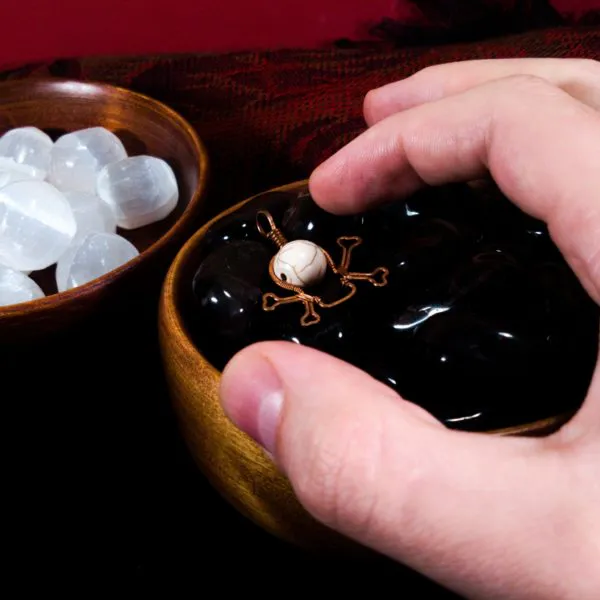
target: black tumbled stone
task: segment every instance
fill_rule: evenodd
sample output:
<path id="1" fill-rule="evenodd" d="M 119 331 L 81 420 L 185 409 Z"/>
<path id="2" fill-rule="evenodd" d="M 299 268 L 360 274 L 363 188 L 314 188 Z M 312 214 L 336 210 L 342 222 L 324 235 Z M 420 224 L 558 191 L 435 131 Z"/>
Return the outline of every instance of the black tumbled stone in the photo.
<path id="1" fill-rule="evenodd" d="M 544 224 L 519 210 L 492 186 L 481 190 L 459 184 L 426 189 L 408 198 L 353 216 L 337 217 L 320 209 L 306 192 L 264 194 L 215 224 L 206 236 L 191 289 L 193 301 L 186 317 L 199 349 L 220 369 L 239 349 L 261 340 L 283 340 L 314 347 L 354 364 L 399 392 L 406 399 L 418 404 L 452 428 L 477 431 L 509 427 L 575 410 L 584 399 L 597 358 L 598 311 L 552 242 Z M 390 269 L 389 284 L 379 289 L 363 281 L 356 282 L 357 294 L 347 302 L 330 309 L 316 308 L 322 321 L 305 328 L 299 323 L 304 310 L 302 303 L 284 305 L 269 313 L 262 309 L 262 295 L 268 291 L 283 297 L 291 293 L 277 286 L 268 275 L 268 263 L 278 248 L 259 234 L 255 222 L 257 209 L 269 209 L 288 240 L 306 239 L 323 246 L 337 263 L 342 253 L 335 240 L 342 235 L 359 235 L 363 243 L 354 250 L 350 270 L 365 272 L 382 265 Z M 322 286 L 325 295 L 339 293 L 331 273 Z"/>

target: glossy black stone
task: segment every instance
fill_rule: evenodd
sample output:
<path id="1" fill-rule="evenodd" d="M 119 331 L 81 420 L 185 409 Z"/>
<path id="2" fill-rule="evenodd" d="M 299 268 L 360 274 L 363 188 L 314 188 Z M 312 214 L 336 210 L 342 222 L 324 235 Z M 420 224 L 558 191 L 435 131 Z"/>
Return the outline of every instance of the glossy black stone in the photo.
<path id="1" fill-rule="evenodd" d="M 545 224 L 521 212 L 491 185 L 478 189 L 465 185 L 453 185 L 427 189 L 411 197 L 355 216 L 337 217 L 322 211 L 307 193 L 265 194 L 215 224 L 205 239 L 192 286 L 186 318 L 198 347 L 220 370 L 239 349 L 260 340 L 285 340 L 317 348 L 360 367 L 424 408 L 452 428 L 479 431 L 518 425 L 577 409 L 585 396 L 597 357 L 598 311 L 550 239 Z M 358 235 L 363 239 L 352 255 L 351 270 L 366 272 L 383 265 L 390 270 L 389 285 L 379 289 L 359 280 L 357 296 L 336 308 L 318 310 L 322 322 L 308 327 L 301 327 L 302 303 L 281 306 L 269 313 L 262 309 L 262 296 L 266 291 L 285 296 L 291 293 L 278 287 L 268 276 L 268 264 L 277 247 L 258 233 L 255 221 L 258 208 L 268 208 L 288 240 L 307 239 L 324 247 L 337 263 L 342 253 L 335 240 L 342 235 Z M 337 278 L 330 273 L 322 286 L 324 296 L 339 293 Z"/>
<path id="2" fill-rule="evenodd" d="M 205 236 L 203 246 L 202 257 L 225 244 L 235 241 L 255 241 L 264 245 L 265 241 L 256 228 L 256 214 L 258 207 L 269 210 L 280 224 L 284 212 L 290 201 L 290 195 L 285 193 L 273 192 L 261 196 L 259 201 L 252 202 L 237 211 L 222 218 L 212 226 Z M 295 198 L 295 193 L 291 197 Z"/>
<path id="3" fill-rule="evenodd" d="M 257 336 L 255 331 L 264 315 L 262 309 L 262 288 L 270 259 L 270 254 L 263 244 L 252 241 L 231 241 L 220 246 L 207 256 L 195 273 L 192 283 L 193 294 L 190 315 L 194 335 L 213 341 L 206 351 L 208 358 L 223 367 L 224 358 L 241 349 Z"/>
<path id="4" fill-rule="evenodd" d="M 334 240 L 341 235 L 360 235 L 362 230 L 360 221 L 352 216 L 339 216 L 334 218 L 317 206 L 308 193 L 304 192 L 294 196 L 283 213 L 280 223 L 280 227 L 288 239 L 304 239 L 317 243 L 321 243 L 325 240 Z"/>

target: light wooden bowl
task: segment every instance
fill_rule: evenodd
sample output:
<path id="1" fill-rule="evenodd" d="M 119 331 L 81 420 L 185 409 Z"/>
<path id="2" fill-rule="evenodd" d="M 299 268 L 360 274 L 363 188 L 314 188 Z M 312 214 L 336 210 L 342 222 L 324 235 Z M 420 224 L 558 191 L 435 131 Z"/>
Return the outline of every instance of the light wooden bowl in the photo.
<path id="1" fill-rule="evenodd" d="M 177 256 L 168 273 L 162 291 L 159 315 L 159 334 L 164 367 L 170 392 L 184 438 L 200 470 L 222 495 L 243 514 L 263 528 L 280 538 L 319 553 L 327 553 L 368 556 L 366 551 L 316 522 L 300 505 L 289 482 L 274 466 L 257 444 L 233 425 L 226 417 L 221 408 L 219 397 L 220 372 L 198 351 L 186 329 L 181 310 L 196 265 L 196 257 L 206 232 L 219 219 L 241 208 L 251 198 L 228 210 L 206 224 L 189 240 Z M 499 435 L 518 435 L 541 436 L 556 430 L 569 418 L 567 414 L 507 429 L 490 432 Z M 292 191 L 307 186 L 303 180 L 271 191 Z"/>
<path id="2" fill-rule="evenodd" d="M 128 90 L 109 85 L 65 80 L 42 79 L 4 82 L 0 84 L 0 133 L 19 126 L 35 126 L 55 137 L 66 132 L 94 126 L 103 126 L 117 134 L 130 154 L 150 154 L 165 159 L 175 171 L 180 191 L 180 198 L 177 209 L 164 221 L 134 231 L 118 231 L 138 248 L 140 255 L 122 267 L 86 285 L 58 294 L 54 280 L 54 267 L 33 275 L 47 295 L 45 299 L 0 308 L 0 348 L 11 348 L 15 344 L 33 344 L 57 332 L 63 332 L 87 317 L 99 318 L 100 313 L 108 313 L 119 304 L 144 302 L 152 283 L 157 283 L 156 299 L 162 278 L 176 252 L 199 224 L 207 182 L 209 168 L 206 150 L 192 126 L 174 111 L 160 102 Z"/>

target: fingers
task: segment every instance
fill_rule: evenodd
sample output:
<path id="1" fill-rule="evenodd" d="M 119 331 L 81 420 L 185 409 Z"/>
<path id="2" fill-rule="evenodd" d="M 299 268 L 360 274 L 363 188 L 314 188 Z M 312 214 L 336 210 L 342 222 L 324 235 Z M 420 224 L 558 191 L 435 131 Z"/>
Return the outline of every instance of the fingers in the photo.
<path id="1" fill-rule="evenodd" d="M 405 79 L 384 86 L 368 93 L 363 104 L 366 122 L 371 126 L 397 112 L 463 92 L 473 87 L 495 80 L 517 75 L 529 75 L 542 78 L 551 84 L 561 88 L 575 98 L 600 111 L 600 62 L 588 59 L 534 59 L 498 59 L 466 61 L 437 65 L 424 69 Z"/>
<path id="2" fill-rule="evenodd" d="M 598 197 L 600 186 L 600 114 L 538 78 L 519 76 L 490 82 L 464 92 L 393 115 L 376 124 L 316 169 L 310 180 L 310 188 L 316 202 L 333 213 L 350 213 L 364 210 L 382 200 L 399 198 L 414 191 L 425 184 L 440 184 L 477 178 L 490 172 L 504 193 L 525 211 L 547 222 L 553 239 L 595 300 L 600 300 L 600 205 Z"/>
<path id="3" fill-rule="evenodd" d="M 600 203 L 597 198 L 600 187 L 600 114 L 541 79 L 528 76 L 516 76 L 489 82 L 455 95 L 398 113 L 379 122 L 319 167 L 310 178 L 311 191 L 317 203 L 332 212 L 345 213 L 359 211 L 382 200 L 396 198 L 410 193 L 425 184 L 440 184 L 452 181 L 473 179 L 490 172 L 505 194 L 524 210 L 548 223 L 551 235 L 568 262 L 596 302 L 600 302 Z M 586 403 L 570 427 L 570 431 L 590 432 L 600 416 L 600 383 L 595 380 Z"/>
<path id="4" fill-rule="evenodd" d="M 555 451 L 548 440 L 497 437 L 451 432 L 417 407 L 402 400 L 393 391 L 353 367 L 311 349 L 287 342 L 258 344 L 239 353 L 224 371 L 221 390 L 225 409 L 235 423 L 271 451 L 291 482 L 300 501 L 317 519 L 364 544 L 401 561 L 471 598 L 591 598 L 596 568 L 590 527 L 600 534 L 591 521 L 592 511 L 568 458 Z M 591 576 L 577 579 L 569 574 L 580 568 Z"/>

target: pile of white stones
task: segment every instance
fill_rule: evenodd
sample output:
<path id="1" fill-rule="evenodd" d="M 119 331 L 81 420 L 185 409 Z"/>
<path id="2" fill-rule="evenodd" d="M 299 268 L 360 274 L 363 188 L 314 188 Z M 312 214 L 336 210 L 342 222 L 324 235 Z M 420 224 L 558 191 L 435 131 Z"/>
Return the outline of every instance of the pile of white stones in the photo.
<path id="1" fill-rule="evenodd" d="M 20 127 L 6 132 L 0 139 L 0 307 L 44 297 L 44 292 L 30 276 L 31 272 L 45 269 L 55 264 L 57 291 L 62 292 L 93 280 L 115 269 L 136 257 L 140 253 L 130 242 L 116 232 L 118 228 L 130 231 L 166 218 L 177 205 L 179 194 L 176 178 L 170 166 L 162 159 L 145 155 L 129 157 L 120 139 L 106 128 L 94 127 L 65 134 L 54 142 L 46 133 L 35 127 Z"/>

